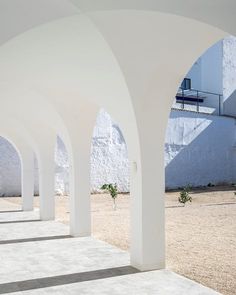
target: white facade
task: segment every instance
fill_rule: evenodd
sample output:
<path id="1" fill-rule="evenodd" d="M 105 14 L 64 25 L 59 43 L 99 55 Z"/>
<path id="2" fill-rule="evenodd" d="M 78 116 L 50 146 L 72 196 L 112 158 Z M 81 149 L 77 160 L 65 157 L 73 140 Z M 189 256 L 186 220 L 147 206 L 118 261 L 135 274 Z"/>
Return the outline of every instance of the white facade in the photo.
<path id="1" fill-rule="evenodd" d="M 165 144 L 166 187 L 171 189 L 181 187 L 187 184 L 195 186 L 202 186 L 210 183 L 215 184 L 235 182 L 234 160 L 235 156 L 235 126 L 234 119 L 179 111 L 172 111 L 169 119 Z M 98 114 L 96 124 L 94 128 L 91 149 L 91 192 L 97 192 L 103 183 L 117 183 L 120 192 L 129 192 L 130 171 L 127 148 L 125 140 L 119 127 L 103 109 Z M 193 89 L 223 94 L 224 114 L 234 115 L 236 107 L 235 99 L 236 79 L 236 37 L 227 37 L 210 48 L 195 62 L 186 77 L 191 79 Z M 0 143 L 0 195 L 17 195 L 21 194 L 20 167 L 20 159 L 13 147 L 6 140 L 1 138 Z M 69 193 L 69 160 L 65 145 L 58 136 L 55 155 L 55 190 L 57 194 Z M 218 105 L 217 97 L 208 96 L 202 105 L 217 109 Z M 38 164 L 35 160 L 35 192 L 37 195 L 39 190 L 38 177 Z M 223 140 L 218 141 L 219 137 Z M 195 106 L 191 108 L 195 110 Z"/>
<path id="2" fill-rule="evenodd" d="M 104 110 L 101 110 L 98 115 L 96 124 L 94 128 L 93 137 L 91 148 L 91 191 L 96 192 L 105 183 L 117 183 L 119 190 L 123 192 L 129 192 L 129 165 L 127 147 L 121 131 L 118 126 Z M 20 159 L 18 154 L 14 147 L 5 139 L 0 136 L 0 196 L 12 196 L 21 194 L 21 176 Z M 55 190 L 56 194 L 64 194 L 69 192 L 69 163 L 67 150 L 62 140 L 58 136 L 55 151 Z M 35 194 L 39 193 L 38 184 L 38 165 L 35 159 Z"/>
<path id="3" fill-rule="evenodd" d="M 31 186 L 32 182 L 32 150 L 36 154 L 39 166 L 40 218 L 44 220 L 53 220 L 55 215 L 54 192 L 54 155 L 56 134 L 62 138 L 68 150 L 70 178 L 70 234 L 74 236 L 87 236 L 91 234 L 90 181 L 90 165 L 91 136 L 98 109 L 102 107 L 108 111 L 121 127 L 125 136 L 131 164 L 130 190 L 131 196 L 131 242 L 130 257 L 131 265 L 141 270 L 161 269 L 165 267 L 165 242 L 164 159 L 163 149 L 167 124 L 171 106 L 178 86 L 190 67 L 205 50 L 229 34 L 236 36 L 235 1 L 216 1 L 212 0 L 198 1 L 194 4 L 186 0 L 177 1 L 165 0 L 126 0 L 116 1 L 50 0 L 44 1 L 22 0 L 20 5 L 16 5 L 16 1 L 2 0 L 0 12 L 0 50 L 1 134 L 12 141 L 21 151 L 23 167 L 23 185 L 26 199 L 32 202 Z M 180 36 L 184 31 L 184 41 Z"/>
<path id="4" fill-rule="evenodd" d="M 224 51 L 223 60 L 223 85 L 224 107 L 224 113 L 231 116 L 236 116 L 236 53 L 235 55 L 236 49 L 236 38 L 234 37 L 229 37 L 224 39 L 223 46 L 223 53 Z"/>
<path id="5" fill-rule="evenodd" d="M 185 186 L 189 184 L 193 186 L 204 186 L 210 183 L 215 185 L 226 184 L 231 184 L 236 182 L 236 130 L 235 119 L 226 117 L 201 114 L 183 111 L 172 111 L 170 116 L 166 135 L 165 152 L 165 158 L 166 188 L 176 188 Z"/>
<path id="6" fill-rule="evenodd" d="M 223 55 L 223 45 L 224 41 L 220 41 L 214 45 L 205 52 L 203 54 L 193 65 L 191 69 L 186 76 L 187 78 L 191 78 L 192 82 L 192 88 L 203 91 L 207 91 L 222 94 L 222 87 L 223 89 L 222 81 L 223 83 L 222 76 L 222 69 L 223 65 L 222 61 Z"/>
<path id="7" fill-rule="evenodd" d="M 127 147 L 121 131 L 118 125 L 111 119 L 110 115 L 103 110 L 102 109 L 97 117 L 96 124 L 94 128 L 91 150 L 91 192 L 97 192 L 104 183 L 116 183 L 120 192 L 129 192 L 129 164 Z M 68 155 L 65 146 L 60 138 L 58 138 L 56 148 L 55 156 L 56 170 L 55 175 L 56 179 L 55 181 L 56 193 L 61 194 L 68 193 L 69 185 L 69 170 Z"/>
<path id="8" fill-rule="evenodd" d="M 183 111 L 176 111 L 172 110 L 170 116 L 167 129 L 164 152 L 165 154 L 165 178 L 166 188 L 170 189 L 182 187 L 188 184 L 195 186 L 204 186 L 210 183 L 215 185 L 236 183 L 236 130 L 235 119 L 222 116 L 215 116 Z M 128 153 L 124 139 L 120 129 L 108 114 L 102 110 L 99 114 L 95 128 L 94 127 L 93 142 L 91 152 L 91 192 L 97 192 L 103 183 L 117 183 L 120 191 L 125 192 L 129 191 L 129 169 Z M 57 180 L 56 187 L 59 193 L 68 187 L 68 163 L 64 161 L 67 157 L 65 147 L 59 138 L 57 144 L 56 160 L 58 171 L 56 175 Z"/>
<path id="9" fill-rule="evenodd" d="M 221 116 L 215 116 L 183 111 L 171 111 L 166 134 L 165 146 L 164 150 L 165 154 L 166 188 L 171 189 L 182 187 L 188 184 L 195 186 L 203 186 L 209 184 L 230 184 L 236 182 L 236 130 L 235 119 Z M 126 144 L 122 134 L 118 126 L 104 110 L 101 110 L 97 119 L 96 125 L 94 129 L 91 151 L 91 192 L 97 192 L 103 183 L 117 183 L 120 192 L 129 192 L 129 173 L 130 169 Z M 7 195 L 21 195 L 21 173 L 19 156 L 13 146 L 3 138 L 0 138 L 0 168 L 0 196 Z M 58 136 L 55 152 L 55 190 L 57 194 L 67 194 L 69 190 L 69 169 L 68 154 L 65 146 L 62 140 Z M 35 193 L 38 194 L 38 166 L 35 161 Z"/>
<path id="10" fill-rule="evenodd" d="M 129 172 L 130 174 L 128 155 L 127 147 L 122 132 L 119 127 L 111 118 L 105 111 L 101 110 L 97 119 L 96 125 L 94 129 L 93 135 L 93 139 L 91 151 L 91 188 L 92 192 L 98 191 L 99 188 L 105 183 L 115 183 L 118 185 L 118 189 L 123 192 L 129 192 Z"/>
<path id="11" fill-rule="evenodd" d="M 21 165 L 19 156 L 17 152 L 13 146 L 5 139 L 4 138 L 0 138 L 0 196 L 19 195 L 21 195 Z"/>
<path id="12" fill-rule="evenodd" d="M 204 101 L 203 103 L 199 103 L 199 111 L 205 113 L 219 114 L 219 108 L 220 108 L 220 113 L 223 114 L 235 117 L 236 115 L 236 105 L 235 101 L 236 96 L 235 92 L 236 86 L 236 38 L 231 36 L 218 42 L 207 50 L 193 65 L 191 69 L 187 74 L 186 77 L 191 79 L 191 88 L 197 90 L 204 91 L 199 93 L 200 97 L 203 97 Z M 187 102 L 184 108 L 188 110 L 196 111 L 196 103 L 189 103 Z M 221 95 L 220 102 L 220 107 L 219 105 L 219 96 L 205 93 L 204 92 L 209 92 Z M 174 104 L 173 107 L 181 108 L 181 104 Z M 190 93 L 196 96 L 196 92 L 194 91 Z"/>

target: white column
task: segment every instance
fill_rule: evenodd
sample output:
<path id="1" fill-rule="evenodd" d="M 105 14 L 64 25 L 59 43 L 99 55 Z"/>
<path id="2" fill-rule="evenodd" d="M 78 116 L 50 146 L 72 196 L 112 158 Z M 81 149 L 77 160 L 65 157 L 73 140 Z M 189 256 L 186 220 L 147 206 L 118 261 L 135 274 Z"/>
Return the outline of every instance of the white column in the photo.
<path id="1" fill-rule="evenodd" d="M 34 154 L 32 150 L 28 149 L 23 153 L 21 153 L 21 175 L 22 205 L 22 209 L 25 211 L 29 211 L 33 210 L 34 190 Z"/>
<path id="2" fill-rule="evenodd" d="M 70 232 L 72 236 L 89 236 L 91 233 L 91 212 L 90 183 L 90 165 L 91 147 L 93 131 L 95 125 L 98 108 L 95 104 L 86 103 L 80 107 L 80 111 L 78 116 L 79 120 L 75 122 L 71 121 L 70 136 L 71 141 L 70 162 Z"/>
<path id="3" fill-rule="evenodd" d="M 89 236 L 91 233 L 91 209 L 90 201 L 91 203 L 90 194 L 90 149 L 83 154 L 77 150 L 77 153 L 75 152 L 73 165 L 71 166 L 70 185 L 70 231 L 71 235 L 76 236 Z"/>
<path id="4" fill-rule="evenodd" d="M 150 125 L 147 124 L 148 118 L 142 121 L 147 125 L 140 131 L 140 157 L 134 158 L 131 164 L 131 239 L 131 265 L 141 270 L 141 271 L 165 268 L 165 204 L 164 165 L 164 140 L 165 128 L 156 122 L 150 122 Z M 154 130 L 157 132 L 155 137 Z"/>
<path id="5" fill-rule="evenodd" d="M 55 147 L 54 143 L 48 143 L 46 147 L 40 152 L 39 165 L 39 185 L 40 205 L 40 220 L 54 220 L 55 216 L 55 166 L 54 157 Z"/>
<path id="6" fill-rule="evenodd" d="M 155 269 L 161 269 L 165 267 L 165 214 L 164 207 L 165 209 L 164 196 L 164 183 L 163 178 L 164 170 L 157 174 L 155 164 L 151 165 L 147 165 L 147 167 L 142 167 L 142 171 L 143 175 L 141 180 L 139 173 L 140 165 L 137 165 L 137 170 L 132 172 L 133 178 L 133 182 L 131 186 L 131 265 L 143 271 Z M 154 162 L 159 166 L 161 162 Z M 136 170 L 133 166 L 132 170 Z"/>

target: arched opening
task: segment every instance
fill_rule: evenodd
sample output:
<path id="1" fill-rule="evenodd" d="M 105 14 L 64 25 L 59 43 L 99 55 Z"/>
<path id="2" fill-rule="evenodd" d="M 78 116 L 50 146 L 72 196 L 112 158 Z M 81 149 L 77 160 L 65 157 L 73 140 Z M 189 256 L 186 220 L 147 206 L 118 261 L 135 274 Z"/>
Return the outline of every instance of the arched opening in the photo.
<path id="1" fill-rule="evenodd" d="M 18 206 L 18 210 L 32 211 L 35 204 L 37 207 L 37 201 L 33 196 L 38 194 L 38 181 L 37 160 L 32 150 L 26 145 L 20 141 L 16 143 L 12 143 L 7 139 L 0 137 L 1 159 L 0 157 L 1 165 L 1 177 L 0 175 L 1 183 L 1 197 L 5 197 L 9 201 L 11 202 L 11 206 Z"/>
<path id="2" fill-rule="evenodd" d="M 166 132 L 165 147 L 166 197 L 166 217 L 167 267 L 174 271 L 191 279 L 225 294 L 233 294 L 236 287 L 232 274 L 235 269 L 236 260 L 234 255 L 236 242 L 235 234 L 236 230 L 235 223 L 232 222 L 236 213 L 236 201 L 234 193 L 234 184 L 236 180 L 235 167 L 235 111 L 236 100 L 235 93 L 236 41 L 235 37 L 228 37 L 209 48 L 195 63 L 185 78 L 187 78 L 178 90 L 171 111 Z M 177 200 L 183 192 L 188 194 L 188 186 L 191 186 L 189 194 L 193 202 L 185 206 Z"/>
<path id="3" fill-rule="evenodd" d="M 64 142 L 60 136 L 56 136 L 55 140 L 50 148 L 50 167 L 49 174 L 47 170 L 46 171 L 48 174 L 48 179 L 50 176 L 50 183 L 49 190 L 40 192 L 40 184 L 36 182 L 37 186 L 36 187 L 38 193 L 35 199 L 35 206 L 40 209 L 40 213 L 43 214 L 46 208 L 50 207 L 50 211 L 46 212 L 46 219 L 44 215 L 43 216 L 42 220 L 54 220 L 59 221 L 66 224 L 69 224 L 70 217 L 69 202 L 69 157 L 66 146 Z M 41 177 L 41 181 L 45 181 L 43 166 L 41 161 L 39 167 L 36 163 L 35 175 L 36 173 L 36 178 Z M 43 184 L 41 183 L 41 190 L 43 190 L 45 186 L 45 182 Z"/>
<path id="4" fill-rule="evenodd" d="M 69 188 L 69 157 L 66 146 L 63 141 L 58 135 L 57 138 L 55 150 L 55 219 L 62 222 L 62 223 L 69 224 L 70 220 L 69 197 L 70 199 Z"/>
<path id="5" fill-rule="evenodd" d="M 171 89 L 182 70 L 181 64 L 187 64 L 191 56 L 184 60 L 184 55 L 191 47 L 195 53 L 199 52 L 203 43 L 211 42 L 212 31 L 204 25 L 193 23 L 190 18 L 202 21 L 206 20 L 211 24 L 228 29 L 233 29 L 233 17 L 226 15 L 234 10 L 226 4 L 221 16 L 220 6 L 216 4 L 216 9 L 212 9 L 211 3 L 203 3 L 193 9 L 191 4 L 174 6 L 170 9 L 171 1 L 161 9 L 161 2 L 155 6 L 148 2 L 137 5 L 129 5 L 129 9 L 120 9 L 116 15 L 116 7 L 111 5 L 110 9 L 96 7 L 90 2 L 91 14 L 85 7 L 78 11 L 78 15 L 68 17 L 69 21 L 60 14 L 54 16 L 44 15 L 44 11 L 48 12 L 56 10 L 50 5 L 49 9 L 34 9 L 36 18 L 31 15 L 30 19 L 25 18 L 25 26 L 21 21 L 21 14 L 16 13 L 13 24 L 6 23 L 2 42 L 9 40 L 3 47 L 1 51 L 1 65 L 3 81 L 3 87 L 9 82 L 9 89 L 14 89 L 17 99 L 12 100 L 12 106 L 19 102 L 19 113 L 17 107 L 13 113 L 10 109 L 9 114 L 24 122 L 25 112 L 20 112 L 21 108 L 32 114 L 27 122 L 28 126 L 34 122 L 40 112 L 49 126 L 48 117 L 44 115 L 48 108 L 37 109 L 34 105 L 30 107 L 26 102 L 22 103 L 23 95 L 19 95 L 17 88 L 18 84 L 46 95 L 48 100 L 51 95 L 52 100 L 61 105 L 68 117 L 78 117 L 70 111 L 69 104 L 73 109 L 78 109 L 76 103 L 80 96 L 91 97 L 90 92 L 84 91 L 83 83 L 96 94 L 102 87 L 99 82 L 99 76 L 103 77 L 105 82 L 117 77 L 113 70 L 113 64 L 106 65 L 105 55 L 112 53 L 118 62 L 132 97 L 132 101 L 139 123 L 138 130 L 142 141 L 142 164 L 138 157 L 134 157 L 133 164 L 138 173 L 143 172 L 140 178 L 140 186 L 134 187 L 140 196 L 136 208 L 137 214 L 135 232 L 135 244 L 142 245 L 136 250 L 137 264 L 142 269 L 162 268 L 164 263 L 163 247 L 162 238 L 164 230 L 164 225 L 161 218 L 155 218 L 155 214 L 160 216 L 162 212 L 158 209 L 164 207 L 162 203 L 155 200 L 163 197 L 162 176 L 158 175 L 164 170 L 161 162 L 162 158 L 154 154 L 163 150 L 159 146 L 159 142 L 151 142 L 151 136 L 146 135 L 158 120 L 154 120 L 158 110 L 152 111 L 156 105 L 156 96 L 160 94 L 160 113 L 164 113 L 160 120 L 166 116 L 163 100 L 168 92 L 162 91 L 167 86 Z M 158 11 L 164 11 L 182 15 L 187 18 L 172 19 L 171 13 L 168 17 L 155 12 L 154 8 Z M 103 83 L 112 92 L 117 93 L 113 83 Z M 100 45 L 99 39 L 107 41 L 109 52 Z M 157 137 L 164 135 L 160 125 L 156 124 Z M 43 130 L 42 126 L 38 120 L 39 134 Z M 92 34 L 94 24 L 98 36 Z M 66 97 L 63 99 L 56 97 L 62 93 Z M 71 93 L 75 93 L 75 99 L 69 99 Z M 29 10 L 26 2 L 22 10 Z M 16 42 L 11 40 L 12 34 L 16 36 Z M 184 32 L 184 38 L 180 38 L 180 32 Z M 4 17 L 3 20 L 11 20 L 11 17 Z M 94 54 L 90 55 L 90 48 L 94 50 Z M 148 189 L 157 186 L 161 189 Z M 171 63 L 178 60 L 172 68 Z M 212 40 L 218 35 L 213 33 Z M 32 19 L 39 20 L 32 24 Z M 43 28 L 37 26 L 44 23 Z M 13 9 L 6 7 L 12 13 Z M 158 241 L 157 235 L 162 236 Z M 153 234 L 153 227 L 157 229 Z M 26 34 L 22 33 L 29 28 Z M 119 99 L 120 93 L 115 97 Z M 160 253 L 155 256 L 155 251 Z M 100 49 L 104 54 L 100 55 Z M 146 125 L 141 123 L 148 121 Z M 81 70 L 81 75 L 77 69 Z M 150 75 L 151 71 L 154 79 Z"/>
<path id="6" fill-rule="evenodd" d="M 21 196 L 21 161 L 20 156 L 16 148 L 8 140 L 3 137 L 0 137 L 0 156 L 1 154 L 0 160 L 0 164 L 1 168 L 0 173 L 0 196 L 3 197 L 12 197 Z"/>
<path id="7" fill-rule="evenodd" d="M 42 208 L 41 207 L 42 197 L 44 198 L 43 203 L 51 196 L 45 193 L 40 195 L 40 176 L 42 179 L 42 172 L 40 172 L 41 167 L 35 154 L 32 150 L 27 147 L 19 144 L 19 149 L 15 147 L 2 137 L 0 138 L 1 158 L 1 196 L 8 197 L 8 200 L 17 205 L 19 210 L 30 211 L 34 208 L 38 208 L 35 210 L 41 212 Z M 66 147 L 61 138 L 58 135 L 55 148 L 52 155 L 53 167 L 52 176 L 54 179 L 53 194 L 53 198 L 55 198 L 55 207 L 51 210 L 56 213 L 56 219 L 68 224 L 69 218 L 69 175 L 68 177 L 69 171 L 68 156 Z M 27 185 L 32 182 L 33 188 Z M 32 189 L 32 199 L 30 195 L 30 189 Z M 32 201 L 32 207 L 30 210 L 29 207 Z M 4 179 L 5 170 L 7 178 Z"/>
<path id="8" fill-rule="evenodd" d="M 124 250 L 129 250 L 130 240 L 129 234 L 130 230 L 130 219 L 129 206 L 130 208 L 129 185 L 130 180 L 129 171 L 129 164 L 127 148 L 125 140 L 121 130 L 118 125 L 104 109 L 101 109 L 97 116 L 96 124 L 94 128 L 91 150 L 91 190 L 92 234 L 95 237 Z M 115 206 L 114 208 L 113 200 L 107 189 L 101 189 L 104 184 L 117 186 L 118 195 L 115 199 Z"/>

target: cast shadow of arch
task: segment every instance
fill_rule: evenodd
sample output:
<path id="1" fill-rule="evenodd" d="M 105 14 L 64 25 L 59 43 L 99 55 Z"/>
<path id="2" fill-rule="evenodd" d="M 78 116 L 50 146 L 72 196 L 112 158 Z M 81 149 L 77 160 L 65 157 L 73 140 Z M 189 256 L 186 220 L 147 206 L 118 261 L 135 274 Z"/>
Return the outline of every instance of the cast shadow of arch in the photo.
<path id="1" fill-rule="evenodd" d="M 236 89 L 235 89 L 228 98 L 224 101 L 223 106 L 223 111 L 225 115 L 229 116 L 236 117 Z"/>
<path id="2" fill-rule="evenodd" d="M 183 126 L 174 128 L 174 132 L 179 134 L 181 131 L 177 129 L 182 127 L 182 144 L 166 144 L 165 149 L 175 149 L 175 151 L 168 150 L 170 155 L 171 151 L 175 155 L 165 167 L 166 185 L 167 188 L 175 188 L 182 187 L 188 184 L 193 186 L 206 185 L 210 183 L 216 184 L 222 182 L 233 181 L 233 172 L 234 166 L 233 161 L 235 154 L 233 149 L 234 141 L 234 134 L 235 128 L 233 119 L 214 116 L 201 114 L 187 113 L 182 112 L 181 117 L 184 121 L 182 122 Z M 188 123 L 188 119 L 191 125 L 190 119 L 193 120 L 195 119 L 204 123 L 204 125 L 200 124 L 194 124 L 190 134 L 185 133 L 186 126 L 183 125 Z M 169 120 L 179 118 L 179 111 L 172 112 Z M 229 145 L 232 145 L 232 149 L 229 151 Z"/>

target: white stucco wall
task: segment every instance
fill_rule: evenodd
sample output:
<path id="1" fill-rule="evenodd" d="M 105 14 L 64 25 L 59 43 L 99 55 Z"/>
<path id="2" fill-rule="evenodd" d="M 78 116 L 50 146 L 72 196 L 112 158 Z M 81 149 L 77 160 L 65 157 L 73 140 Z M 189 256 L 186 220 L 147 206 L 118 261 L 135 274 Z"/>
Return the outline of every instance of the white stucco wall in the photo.
<path id="1" fill-rule="evenodd" d="M 223 41 L 219 41 L 205 52 L 202 56 L 201 59 L 201 90 L 206 91 L 222 94 L 222 68 L 223 46 Z"/>
<path id="2" fill-rule="evenodd" d="M 1 137 L 0 138 L 0 196 L 15 195 L 20 195 L 21 177 L 20 159 L 18 154 L 14 147 L 5 139 Z"/>
<path id="3" fill-rule="evenodd" d="M 184 186 L 188 184 L 195 186 L 207 185 L 209 183 L 215 184 L 236 182 L 236 148 L 235 150 L 236 130 L 235 119 L 231 118 L 200 114 L 183 111 L 172 111 L 170 115 L 166 136 L 165 150 L 166 184 L 166 188 L 176 188 Z M 100 110 L 94 130 L 91 152 L 91 191 L 96 192 L 102 184 L 108 182 L 117 183 L 120 191 L 125 192 L 129 191 L 129 163 L 125 141 L 118 126 L 104 110 Z M 0 195 L 20 195 L 20 160 L 16 151 L 10 143 L 3 138 L 0 138 Z M 69 186 L 68 179 L 68 156 L 64 145 L 60 138 L 58 138 L 55 153 L 55 189 L 57 194 L 68 193 Z M 37 161 L 36 163 L 35 174 L 35 193 L 38 193 Z"/>
<path id="4" fill-rule="evenodd" d="M 16 196 L 21 194 L 21 162 L 20 157 L 17 151 L 9 141 L 2 137 L 0 137 L 0 196 Z M 34 187 L 35 194 L 38 194 L 39 190 L 38 185 L 38 164 L 35 158 Z"/>
<path id="5" fill-rule="evenodd" d="M 56 194 L 61 195 L 65 193 L 67 194 L 69 191 L 69 163 L 68 154 L 65 146 L 62 140 L 58 137 L 57 138 L 57 139 L 55 151 L 55 190 Z"/>
<path id="6" fill-rule="evenodd" d="M 231 36 L 229 37 L 224 39 L 223 44 L 224 53 L 223 58 L 223 91 L 224 109 L 224 113 L 227 115 L 236 116 L 236 38 Z"/>
<path id="7" fill-rule="evenodd" d="M 190 184 L 193 186 L 202 186 L 210 183 L 214 184 L 233 183 L 236 181 L 235 165 L 236 149 L 234 148 L 235 142 L 235 119 L 231 118 L 200 114 L 190 112 L 172 111 L 169 120 L 166 134 L 165 153 L 166 177 L 166 188 L 178 188 Z"/>
<path id="8" fill-rule="evenodd" d="M 223 88 L 224 100 L 227 100 L 232 93 L 236 90 L 236 37 L 231 36 L 226 38 L 223 41 L 223 48 L 224 52 L 223 59 Z"/>
<path id="9" fill-rule="evenodd" d="M 186 77 L 191 79 L 192 84 L 192 88 L 203 91 L 207 91 L 217 93 L 222 93 L 223 82 L 222 75 L 222 68 L 223 46 L 223 39 L 211 47 L 195 62 L 190 70 L 187 74 Z M 232 54 L 235 55 L 235 53 Z"/>
<path id="10" fill-rule="evenodd" d="M 126 145 L 125 140 L 119 127 L 104 110 L 101 110 L 97 120 L 93 135 L 93 140 L 91 152 L 91 187 L 92 191 L 96 191 L 102 184 L 107 183 L 117 183 L 119 190 L 123 192 L 129 192 L 129 168 L 128 153 Z"/>
<path id="11" fill-rule="evenodd" d="M 235 143 L 235 128 L 234 119 L 204 115 L 188 112 L 172 111 L 170 117 L 166 135 L 165 154 L 166 176 L 166 187 L 171 188 L 181 187 L 189 183 L 195 186 L 204 185 L 209 183 L 234 182 L 235 175 L 234 166 L 235 151 L 233 147 Z M 94 130 L 91 151 L 91 192 L 97 191 L 103 183 L 117 183 L 119 190 L 123 192 L 129 192 L 129 164 L 126 144 L 119 127 L 104 110 L 100 110 Z M 228 37 L 209 48 L 194 64 L 186 76 L 192 79 L 192 88 L 220 93 L 223 92 L 224 110 L 225 115 L 236 116 L 236 37 Z M 20 160 L 15 149 L 8 141 L 0 137 L 0 195 L 20 195 L 21 180 Z M 69 187 L 69 172 L 68 155 L 64 143 L 58 138 L 55 150 L 55 190 L 57 194 L 68 193 Z M 218 99 L 208 96 L 203 105 L 218 107 Z M 35 193 L 38 194 L 38 168 L 37 161 L 35 161 Z"/>
<path id="12" fill-rule="evenodd" d="M 219 111 L 219 94 L 223 94 L 223 60 L 224 52 L 223 39 L 212 46 L 207 50 L 203 54 L 193 65 L 189 71 L 186 75 L 186 77 L 191 79 L 191 83 L 192 95 L 196 96 L 197 94 L 196 90 L 203 91 L 198 94 L 205 100 L 199 103 L 199 111 L 204 113 L 217 114 L 222 113 L 222 105 Z M 184 110 L 189 110 L 196 111 L 197 107 L 196 103 L 190 102 L 185 102 Z M 182 103 L 175 103 L 174 101 L 173 108 L 180 109 L 182 108 Z M 233 51 L 234 56 L 235 54 L 235 47 Z M 186 92 L 187 95 L 190 95 L 190 92 Z M 202 92 L 209 92 L 213 93 L 215 94 L 206 93 Z M 220 100 L 222 101 L 222 97 Z"/>
<path id="13" fill-rule="evenodd" d="M 94 192 L 98 190 L 104 183 L 116 183 L 120 191 L 125 192 L 129 192 L 129 164 L 126 144 L 119 127 L 104 110 L 101 110 L 97 118 L 97 121 L 94 129 L 91 150 L 91 191 Z M 62 141 L 58 137 L 55 156 L 56 170 L 55 183 L 56 193 L 60 194 L 68 191 L 69 187 L 68 178 L 68 155 L 65 147 Z"/>
<path id="14" fill-rule="evenodd" d="M 186 77 L 191 78 L 192 82 L 192 88 L 204 91 L 208 91 L 216 93 L 223 94 L 223 98 L 221 98 L 221 111 L 226 115 L 232 116 L 236 116 L 236 37 L 230 36 L 220 41 L 207 50 L 193 65 L 189 72 L 187 73 Z M 203 106 L 211 107 L 216 109 L 216 113 L 218 113 L 218 100 L 217 96 L 210 95 L 206 95 L 206 99 L 202 105 Z"/>

